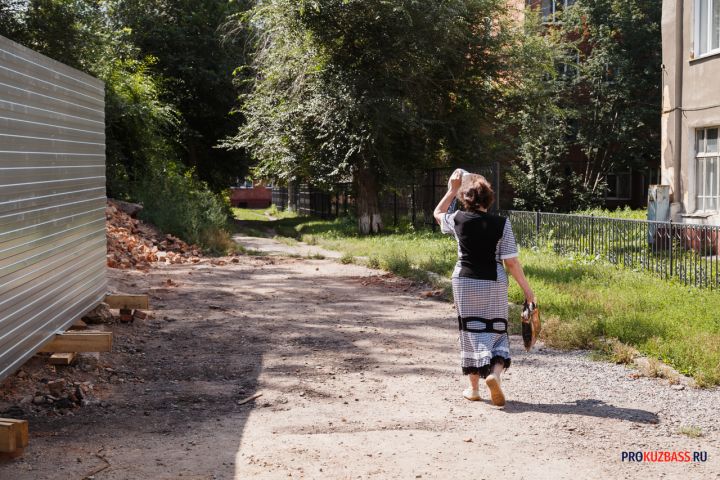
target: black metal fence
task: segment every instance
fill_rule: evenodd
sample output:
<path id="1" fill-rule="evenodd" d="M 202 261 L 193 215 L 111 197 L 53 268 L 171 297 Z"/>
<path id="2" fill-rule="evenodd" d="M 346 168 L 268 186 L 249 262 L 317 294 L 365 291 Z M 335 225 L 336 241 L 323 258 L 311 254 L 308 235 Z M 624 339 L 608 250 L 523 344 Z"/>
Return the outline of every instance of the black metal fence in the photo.
<path id="1" fill-rule="evenodd" d="M 447 180 L 456 167 L 425 170 L 404 184 L 386 187 L 380 196 L 380 208 L 386 220 L 394 225 L 406 221 L 415 226 L 428 226 L 436 228 L 432 213 L 437 203 L 447 190 Z M 346 215 L 353 211 L 355 204 L 350 184 L 344 183 L 323 189 L 303 183 L 293 190 L 295 197 L 293 202 L 287 188 L 277 187 L 273 189 L 272 202 L 278 209 L 287 209 L 290 203 L 294 203 L 300 214 L 316 216 L 322 218 L 335 218 Z M 463 166 L 466 170 L 484 175 L 491 183 L 497 193 L 500 188 L 500 173 L 498 163 L 481 166 Z M 493 210 L 500 208 L 497 199 Z"/>
<path id="2" fill-rule="evenodd" d="M 519 211 L 505 211 L 512 224 L 517 242 L 523 247 L 547 247 L 560 254 L 580 254 L 603 259 L 626 268 L 652 272 L 666 279 L 674 279 L 684 284 L 715 289 L 720 287 L 720 226 L 680 224 L 671 222 L 636 220 L 565 214 Z"/>

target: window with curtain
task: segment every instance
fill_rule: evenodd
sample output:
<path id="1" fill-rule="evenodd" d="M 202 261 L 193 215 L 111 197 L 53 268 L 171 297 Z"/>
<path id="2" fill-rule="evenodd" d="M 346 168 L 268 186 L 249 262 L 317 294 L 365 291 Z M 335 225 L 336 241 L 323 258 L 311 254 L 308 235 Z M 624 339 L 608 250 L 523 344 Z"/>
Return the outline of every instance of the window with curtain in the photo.
<path id="1" fill-rule="evenodd" d="M 699 56 L 715 52 L 720 52 L 720 0 L 695 0 L 695 50 L 696 56 Z"/>

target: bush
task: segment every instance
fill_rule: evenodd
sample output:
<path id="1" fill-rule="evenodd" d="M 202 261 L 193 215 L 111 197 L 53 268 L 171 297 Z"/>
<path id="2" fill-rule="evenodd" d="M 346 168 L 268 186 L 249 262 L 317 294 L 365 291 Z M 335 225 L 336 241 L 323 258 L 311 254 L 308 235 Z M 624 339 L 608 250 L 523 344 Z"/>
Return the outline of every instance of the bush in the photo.
<path id="1" fill-rule="evenodd" d="M 234 248 L 234 242 L 230 239 L 228 220 L 230 213 L 229 205 L 222 201 L 222 197 L 210 191 L 204 182 L 197 180 L 190 170 L 183 172 L 176 166 L 168 163 L 163 170 L 154 170 L 135 187 L 133 197 L 144 205 L 142 217 L 159 227 L 162 231 L 170 233 L 192 243 L 198 244 L 212 253 L 225 254 Z"/>
<path id="2" fill-rule="evenodd" d="M 351 264 L 355 263 L 355 259 L 353 255 L 346 253 L 340 257 L 340 262 L 343 264 Z"/>

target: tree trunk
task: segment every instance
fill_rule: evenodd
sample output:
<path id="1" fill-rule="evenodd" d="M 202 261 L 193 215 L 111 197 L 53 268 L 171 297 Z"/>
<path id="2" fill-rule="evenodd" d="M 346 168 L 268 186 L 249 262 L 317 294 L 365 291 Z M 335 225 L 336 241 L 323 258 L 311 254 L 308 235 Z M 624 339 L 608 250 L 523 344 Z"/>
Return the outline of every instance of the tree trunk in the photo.
<path id="1" fill-rule="evenodd" d="M 379 233 L 382 228 L 382 222 L 379 204 L 379 186 L 378 181 L 373 172 L 366 168 L 360 168 L 355 170 L 353 175 L 355 186 L 358 221 L 358 229 L 360 234 L 365 235 Z"/>
<path id="2" fill-rule="evenodd" d="M 288 183 L 287 191 L 288 193 L 288 197 L 287 210 L 290 212 L 298 212 L 297 197 L 297 189 L 298 187 L 296 182 L 292 181 Z"/>

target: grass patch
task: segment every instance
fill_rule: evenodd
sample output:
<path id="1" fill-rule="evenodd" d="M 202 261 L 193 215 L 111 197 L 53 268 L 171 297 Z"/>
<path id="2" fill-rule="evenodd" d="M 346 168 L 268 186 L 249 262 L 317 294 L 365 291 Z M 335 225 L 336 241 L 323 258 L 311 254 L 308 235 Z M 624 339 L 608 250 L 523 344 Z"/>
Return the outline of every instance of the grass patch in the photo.
<path id="1" fill-rule="evenodd" d="M 249 256 L 263 256 L 266 254 L 265 253 L 259 250 L 254 249 L 250 249 L 238 244 L 236 244 L 235 251 L 237 254 Z"/>
<path id="2" fill-rule="evenodd" d="M 624 208 L 618 208 L 614 210 L 598 208 L 574 211 L 573 214 L 582 215 L 593 215 L 597 217 L 604 217 L 622 219 L 626 219 L 647 220 L 647 209 L 642 209 L 634 210 L 627 206 Z"/>
<path id="3" fill-rule="evenodd" d="M 537 296 L 543 321 L 543 340 L 550 346 L 563 349 L 586 348 L 593 349 L 613 362 L 628 363 L 639 354 L 665 362 L 684 374 L 692 375 L 699 386 L 720 385 L 720 315 L 720 296 L 717 292 L 684 286 L 677 282 L 663 280 L 645 273 L 622 269 L 594 258 L 558 256 L 549 250 L 523 249 L 521 255 L 526 274 Z M 427 271 L 449 278 L 456 261 L 457 247 L 453 238 L 426 230 L 416 231 L 406 225 L 375 236 L 361 237 L 355 233 L 355 222 L 349 219 L 325 221 L 294 216 L 271 223 L 277 234 L 301 240 L 341 252 L 348 257 L 366 257 L 368 267 L 382 269 L 413 279 L 433 282 Z M 523 302 L 523 294 L 515 282 L 511 280 L 510 299 L 515 305 Z M 511 332 L 519 327 L 513 325 L 520 310 L 514 308 L 511 312 Z"/>
<path id="4" fill-rule="evenodd" d="M 677 432 L 690 438 L 699 438 L 705 436 L 701 428 L 696 426 L 681 426 Z"/>
<path id="5" fill-rule="evenodd" d="M 339 261 L 343 264 L 351 264 L 355 263 L 355 257 L 349 253 L 345 253 L 340 257 Z"/>
<path id="6" fill-rule="evenodd" d="M 376 269 L 380 269 L 381 267 L 380 261 L 378 257 L 374 256 L 370 256 L 372 257 L 369 257 L 366 264 L 368 268 Z"/>

